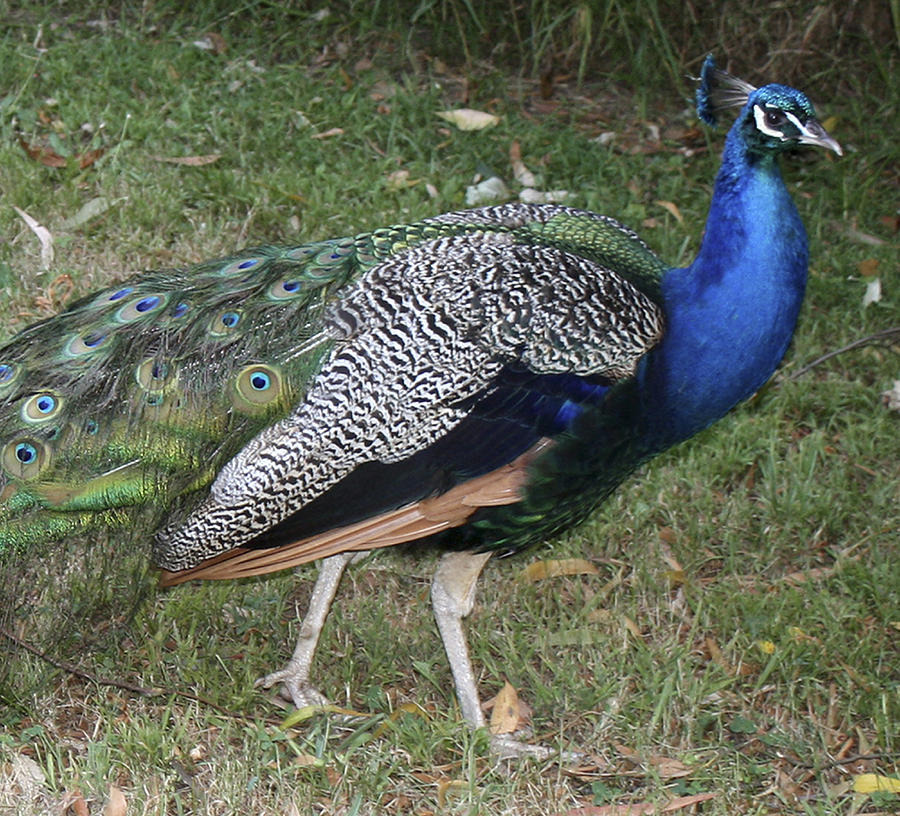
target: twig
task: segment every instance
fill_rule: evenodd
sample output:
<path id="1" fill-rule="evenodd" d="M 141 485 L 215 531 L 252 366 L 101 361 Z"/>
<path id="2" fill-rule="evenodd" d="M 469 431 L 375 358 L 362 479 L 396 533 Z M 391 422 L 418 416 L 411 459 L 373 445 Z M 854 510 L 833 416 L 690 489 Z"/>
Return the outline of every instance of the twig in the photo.
<path id="1" fill-rule="evenodd" d="M 789 379 L 794 381 L 814 367 L 829 359 L 845 352 L 871 344 L 876 343 L 885 343 L 890 342 L 895 339 L 900 339 L 900 326 L 895 326 L 872 334 L 857 340 L 838 349 L 829 352 L 812 361 L 791 375 Z"/>
<path id="2" fill-rule="evenodd" d="M 186 699 L 210 707 L 230 718 L 256 722 L 261 719 L 270 724 L 281 725 L 281 719 L 251 716 L 228 709 L 200 695 L 189 692 L 159 687 L 152 688 L 112 679 L 99 677 L 78 667 L 71 663 L 52 657 L 10 632 L 5 627 L 0 627 L 0 635 L 6 638 L 18 647 L 27 651 L 42 660 L 68 673 L 99 685 L 113 687 L 148 697 L 156 697 L 165 696 Z"/>

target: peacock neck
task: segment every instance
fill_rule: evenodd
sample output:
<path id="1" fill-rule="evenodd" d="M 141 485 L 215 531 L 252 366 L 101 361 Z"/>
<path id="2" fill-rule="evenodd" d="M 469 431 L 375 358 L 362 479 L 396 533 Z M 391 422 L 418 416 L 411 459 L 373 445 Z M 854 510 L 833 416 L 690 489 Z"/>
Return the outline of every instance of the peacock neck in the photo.
<path id="1" fill-rule="evenodd" d="M 665 337 L 644 362 L 639 378 L 643 430 L 658 450 L 685 439 L 721 417 L 736 404 L 750 396 L 771 376 L 789 345 L 804 293 L 808 259 L 807 241 L 803 225 L 781 177 L 774 154 L 750 155 L 743 145 L 737 124 L 728 136 L 699 254 L 689 267 L 669 269 L 661 280 L 667 327 Z"/>

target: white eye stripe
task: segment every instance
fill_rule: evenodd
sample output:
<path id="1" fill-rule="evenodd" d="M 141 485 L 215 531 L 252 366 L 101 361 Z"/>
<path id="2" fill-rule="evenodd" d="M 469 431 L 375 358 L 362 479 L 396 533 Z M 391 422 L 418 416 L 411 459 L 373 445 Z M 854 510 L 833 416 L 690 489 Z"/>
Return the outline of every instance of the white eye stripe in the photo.
<path id="1" fill-rule="evenodd" d="M 783 114 L 797 127 L 800 132 L 807 132 L 805 127 L 798 117 L 788 111 L 782 111 Z"/>
<path id="2" fill-rule="evenodd" d="M 760 132 L 785 142 L 786 138 L 782 132 L 769 127 L 766 123 L 766 113 L 762 106 L 758 105 L 754 105 L 754 116 L 757 128 Z"/>
<path id="3" fill-rule="evenodd" d="M 779 139 L 782 141 L 788 141 L 788 139 L 782 131 L 776 130 L 766 124 L 766 111 L 761 105 L 754 105 L 754 116 L 756 124 L 758 130 L 765 134 Z M 808 134 L 807 129 L 797 116 L 788 111 L 778 108 L 771 108 L 771 110 L 777 110 L 793 124 L 801 134 Z"/>

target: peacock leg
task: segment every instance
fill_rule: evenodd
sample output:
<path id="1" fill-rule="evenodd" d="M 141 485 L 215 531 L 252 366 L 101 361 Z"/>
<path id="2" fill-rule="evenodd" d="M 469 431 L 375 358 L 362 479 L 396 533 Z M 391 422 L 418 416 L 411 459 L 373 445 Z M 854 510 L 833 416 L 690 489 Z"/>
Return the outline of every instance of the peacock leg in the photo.
<path id="1" fill-rule="evenodd" d="M 486 724 L 479 697 L 462 623 L 462 619 L 472 611 L 477 580 L 492 553 L 452 552 L 443 556 L 433 577 L 431 595 L 434 613 L 451 669 L 458 699 L 464 719 L 473 729 L 484 728 Z M 523 743 L 507 735 L 491 735 L 490 742 L 492 752 L 503 758 L 529 756 L 545 759 L 556 753 L 549 748 Z"/>
<path id="2" fill-rule="evenodd" d="M 329 702 L 309 681 L 311 666 L 320 635 L 344 570 L 349 562 L 366 554 L 357 552 L 344 552 L 322 560 L 318 577 L 313 589 L 307 612 L 303 620 L 294 653 L 285 668 L 267 675 L 257 680 L 255 686 L 268 688 L 278 683 L 283 683 L 282 694 L 291 700 L 297 708 L 312 705 L 325 705 Z"/>

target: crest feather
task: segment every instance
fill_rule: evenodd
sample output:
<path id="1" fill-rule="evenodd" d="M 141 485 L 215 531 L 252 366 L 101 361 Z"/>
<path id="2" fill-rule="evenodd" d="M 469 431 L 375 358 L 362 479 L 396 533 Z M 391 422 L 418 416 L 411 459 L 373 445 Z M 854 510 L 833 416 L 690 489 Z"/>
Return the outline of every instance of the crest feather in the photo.
<path id="1" fill-rule="evenodd" d="M 756 90 L 755 86 L 716 67 L 714 59 L 711 54 L 705 58 L 699 79 L 700 84 L 696 92 L 697 111 L 699 118 L 707 124 L 713 126 L 717 125 L 718 115 L 724 109 L 744 106 L 752 92 Z"/>

